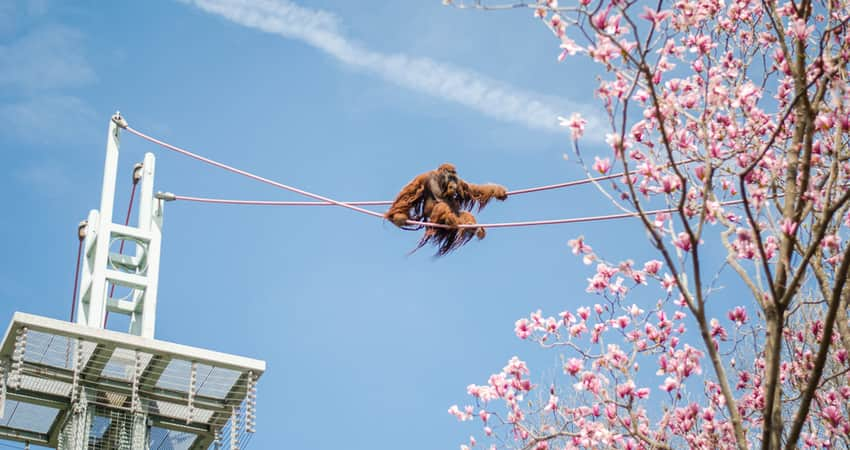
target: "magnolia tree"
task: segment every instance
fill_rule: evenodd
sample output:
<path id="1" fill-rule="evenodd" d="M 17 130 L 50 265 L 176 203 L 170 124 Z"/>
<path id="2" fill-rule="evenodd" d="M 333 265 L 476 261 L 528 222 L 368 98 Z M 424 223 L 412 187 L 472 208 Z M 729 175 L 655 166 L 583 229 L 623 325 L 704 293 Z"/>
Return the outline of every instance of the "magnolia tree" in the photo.
<path id="1" fill-rule="evenodd" d="M 573 4 L 549 0 L 528 4 L 493 4 L 455 0 L 444 2 L 462 8 L 489 10 L 526 8 L 554 34 L 562 59 L 585 58 L 599 65 L 597 94 L 608 113 L 608 144 L 587 168 L 604 174 L 623 173 L 599 188 L 619 207 L 634 211 L 658 255 L 647 261 L 633 261 L 626 255 L 602 255 L 580 236 L 569 242 L 573 253 L 589 265 L 586 293 L 565 311 L 536 312 L 515 322 L 516 336 L 561 354 L 563 372 L 549 381 L 534 379 L 527 364 L 517 357 L 483 383 L 468 386 L 467 404 L 448 409 L 456 418 L 482 426 L 462 447 L 483 446 L 535 449 L 612 448 L 850 448 L 850 325 L 848 319 L 850 248 L 847 244 L 850 200 L 850 90 L 847 67 L 850 56 L 850 0 L 684 0 L 652 3 L 627 0 L 579 0 Z M 575 115 L 560 120 L 571 132 L 578 155 L 586 120 Z M 720 289 L 733 278 L 740 280 L 741 290 Z"/>

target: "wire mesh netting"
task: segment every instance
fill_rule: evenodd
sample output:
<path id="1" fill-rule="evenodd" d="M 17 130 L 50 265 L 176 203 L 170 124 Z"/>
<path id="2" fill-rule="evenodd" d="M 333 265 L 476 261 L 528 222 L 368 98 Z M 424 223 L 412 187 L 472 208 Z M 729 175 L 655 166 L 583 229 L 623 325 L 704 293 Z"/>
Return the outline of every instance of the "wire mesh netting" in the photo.
<path id="1" fill-rule="evenodd" d="M 251 368 L 159 350 L 155 344 L 140 348 L 122 341 L 120 333 L 104 332 L 115 340 L 70 336 L 49 329 L 21 326 L 16 328 L 13 324 L 0 352 L 0 439 L 24 440 L 53 447 L 73 449 L 164 449 L 245 448 L 254 429 L 256 383 L 262 372 L 256 367 Z"/>

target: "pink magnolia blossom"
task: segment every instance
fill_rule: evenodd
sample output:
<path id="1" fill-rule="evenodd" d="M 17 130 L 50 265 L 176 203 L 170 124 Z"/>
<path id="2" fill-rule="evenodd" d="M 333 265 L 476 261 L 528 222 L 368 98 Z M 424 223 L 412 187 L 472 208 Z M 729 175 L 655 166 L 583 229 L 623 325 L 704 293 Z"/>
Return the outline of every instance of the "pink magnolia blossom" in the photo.
<path id="1" fill-rule="evenodd" d="M 558 57 L 558 61 L 561 62 L 565 60 L 567 56 L 573 56 L 582 51 L 583 51 L 582 47 L 576 44 L 576 42 L 566 36 L 562 36 L 560 48 L 562 49 Z M 577 132 L 573 131 L 573 137 L 577 139 L 582 136 L 583 130 L 584 125 L 582 123 L 581 128 L 581 132 Z M 571 126 L 571 130 L 575 128 Z"/>
<path id="2" fill-rule="evenodd" d="M 676 285 L 676 282 L 674 277 L 668 273 L 665 273 L 665 274 L 662 281 L 662 285 L 664 288 L 668 293 L 672 291 L 673 287 L 677 286 Z"/>
<path id="3" fill-rule="evenodd" d="M 814 30 L 814 26 L 807 26 L 806 22 L 802 19 L 798 18 L 790 25 L 787 32 L 790 36 L 794 37 L 799 40 L 805 41 L 808 37 Z"/>
<path id="4" fill-rule="evenodd" d="M 643 18 L 653 23 L 653 25 L 657 26 L 672 16 L 672 12 L 668 10 L 656 11 L 645 6 L 644 7 L 644 11 L 639 17 Z"/>
<path id="5" fill-rule="evenodd" d="M 795 232 L 797 227 L 797 223 L 793 222 L 790 218 L 784 218 L 781 224 L 781 229 L 784 234 L 791 236 L 793 236 Z"/>
<path id="6" fill-rule="evenodd" d="M 690 236 L 686 232 L 681 232 L 674 241 L 674 245 L 682 250 L 686 252 L 690 251 L 692 247 Z"/>
<path id="7" fill-rule="evenodd" d="M 556 411 L 558 408 L 558 404 L 559 398 L 553 394 L 551 394 L 548 401 L 544 409 L 546 411 Z"/>
<path id="8" fill-rule="evenodd" d="M 606 0 L 556 4 L 551 0 L 538 0 L 531 5 L 558 47 L 560 61 L 573 55 L 588 65 L 565 65 L 569 83 L 594 83 L 602 114 L 593 131 L 607 137 L 601 148 L 593 142 L 578 143 L 589 123 L 578 114 L 558 120 L 571 131 L 573 148 L 595 173 L 607 174 L 621 164 L 625 174 L 599 184 L 605 198 L 630 211 L 648 212 L 620 228 L 587 228 L 600 236 L 592 249 L 582 236 L 569 241 L 570 250 L 593 269 L 569 260 L 566 301 L 571 309 L 549 317 L 538 311 L 516 321 L 513 332 L 524 341 L 537 344 L 562 362 L 548 392 L 537 392 L 529 366 L 516 358 L 482 385 L 469 385 L 467 393 L 500 420 L 482 420 L 484 435 L 498 447 L 567 450 L 593 448 L 738 448 L 767 447 L 840 448 L 850 433 L 850 355 L 846 315 L 834 292 L 846 292 L 843 262 L 848 253 L 850 164 L 845 153 L 850 124 L 850 49 L 850 29 L 847 25 L 848 0 L 838 0 L 809 7 L 802 3 L 707 0 L 678 0 L 663 8 Z M 781 442 L 762 443 L 767 426 L 775 430 Z M 473 411 L 456 407 L 449 412 L 464 421 Z M 534 376 L 549 380 L 553 375 L 545 369 Z M 783 394 L 770 399 L 771 387 L 778 387 Z M 574 282 L 586 278 L 585 293 Z M 596 304 L 581 306 L 591 294 Z M 648 242 L 630 240 L 645 234 Z"/>
<path id="9" fill-rule="evenodd" d="M 611 166 L 611 163 L 609 158 L 600 159 L 599 157 L 595 157 L 595 161 L 593 165 L 593 169 L 602 174 L 606 174 L 609 170 Z"/>
<path id="10" fill-rule="evenodd" d="M 837 427 L 841 422 L 843 418 L 843 414 L 840 409 L 835 406 L 830 405 L 824 408 L 821 413 L 824 418 L 834 427 Z"/>
<path id="11" fill-rule="evenodd" d="M 457 405 L 453 405 L 448 410 L 449 414 L 453 415 L 460 421 L 467 421 L 472 419 L 471 413 L 467 411 L 468 407 L 464 409 L 464 411 L 460 410 Z"/>
<path id="12" fill-rule="evenodd" d="M 515 334 L 521 339 L 526 339 L 532 334 L 532 329 L 528 320 L 523 318 L 516 321 L 515 326 Z"/>
<path id="13" fill-rule="evenodd" d="M 679 387 L 679 383 L 675 378 L 671 377 L 667 377 L 664 382 L 660 387 L 663 390 L 667 392 L 671 392 Z"/>
<path id="14" fill-rule="evenodd" d="M 661 268 L 663 264 L 661 261 L 656 260 L 647 261 L 644 265 L 644 271 L 655 276 Z"/>
<path id="15" fill-rule="evenodd" d="M 825 236 L 824 237 L 821 246 L 825 249 L 829 249 L 830 251 L 835 252 L 839 249 L 841 242 L 841 238 L 835 234 L 830 234 Z"/>
<path id="16" fill-rule="evenodd" d="M 573 139 L 578 139 L 582 137 L 584 132 L 587 121 L 578 113 L 573 113 L 569 118 L 559 117 L 560 126 L 567 127 L 571 130 L 572 135 Z"/>
<path id="17" fill-rule="evenodd" d="M 748 319 L 745 307 L 737 306 L 728 312 L 728 318 L 732 321 L 738 326 L 742 325 L 746 323 Z"/>
<path id="18" fill-rule="evenodd" d="M 583 360 L 576 358 L 570 358 L 564 365 L 564 372 L 574 376 L 583 369 Z"/>

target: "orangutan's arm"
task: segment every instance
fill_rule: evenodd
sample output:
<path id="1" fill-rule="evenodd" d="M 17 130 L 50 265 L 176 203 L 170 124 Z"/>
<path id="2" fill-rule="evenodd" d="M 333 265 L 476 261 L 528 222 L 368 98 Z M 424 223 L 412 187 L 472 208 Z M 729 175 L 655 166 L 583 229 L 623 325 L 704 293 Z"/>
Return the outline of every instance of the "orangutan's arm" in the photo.
<path id="1" fill-rule="evenodd" d="M 478 206 L 479 210 L 484 208 L 492 198 L 503 201 L 507 198 L 507 192 L 506 188 L 500 185 L 492 184 L 481 184 L 479 185 L 465 182 L 461 182 L 464 184 L 464 190 Z"/>
<path id="2" fill-rule="evenodd" d="M 385 214 L 385 218 L 391 221 L 397 226 L 404 226 L 407 220 L 411 219 L 410 212 L 413 209 L 418 209 L 423 204 L 425 191 L 431 172 L 426 172 L 416 177 L 400 191 L 390 208 Z"/>

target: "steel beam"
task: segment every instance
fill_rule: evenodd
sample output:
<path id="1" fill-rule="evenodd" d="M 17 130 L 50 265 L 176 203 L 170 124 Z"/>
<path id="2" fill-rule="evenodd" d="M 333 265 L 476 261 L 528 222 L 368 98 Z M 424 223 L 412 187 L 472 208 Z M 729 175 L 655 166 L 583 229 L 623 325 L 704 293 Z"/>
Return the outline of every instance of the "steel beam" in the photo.
<path id="1" fill-rule="evenodd" d="M 90 380 L 99 378 L 102 371 L 112 356 L 117 347 L 113 344 L 98 343 L 80 372 L 81 378 Z"/>
<path id="2" fill-rule="evenodd" d="M 22 442 L 27 442 L 38 445 L 47 446 L 49 443 L 49 438 L 47 434 L 18 429 L 5 426 L 0 426 L 0 439 Z"/>
<path id="3" fill-rule="evenodd" d="M 23 326 L 27 327 L 31 330 L 46 333 L 81 339 L 85 341 L 134 349 L 155 355 L 160 354 L 189 361 L 196 361 L 201 364 L 243 372 L 251 370 L 259 377 L 266 369 L 265 361 L 188 346 L 159 340 L 151 339 L 119 332 L 83 326 L 59 320 L 16 312 L 4 339 L 4 344 L 0 351 L 0 357 L 11 357 L 14 344 L 14 331 Z"/>

